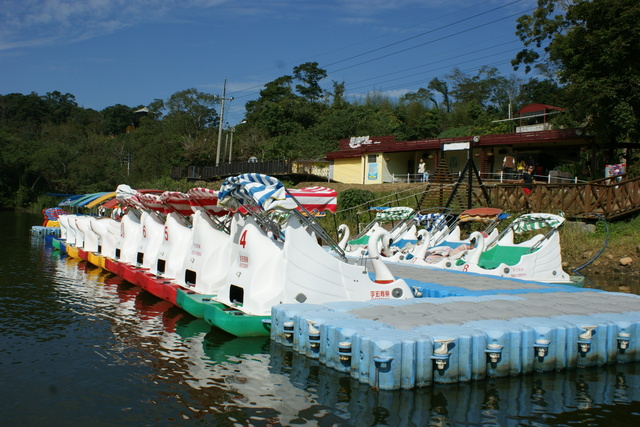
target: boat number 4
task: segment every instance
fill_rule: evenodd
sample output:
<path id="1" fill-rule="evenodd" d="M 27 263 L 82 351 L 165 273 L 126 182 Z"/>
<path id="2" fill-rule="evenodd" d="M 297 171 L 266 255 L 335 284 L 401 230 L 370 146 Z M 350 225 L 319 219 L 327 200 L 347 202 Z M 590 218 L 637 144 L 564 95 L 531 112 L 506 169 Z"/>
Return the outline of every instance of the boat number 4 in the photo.
<path id="1" fill-rule="evenodd" d="M 246 248 L 246 244 L 247 242 L 246 240 L 247 230 L 244 230 L 241 235 L 240 237 L 239 244 L 243 247 L 241 248 Z"/>

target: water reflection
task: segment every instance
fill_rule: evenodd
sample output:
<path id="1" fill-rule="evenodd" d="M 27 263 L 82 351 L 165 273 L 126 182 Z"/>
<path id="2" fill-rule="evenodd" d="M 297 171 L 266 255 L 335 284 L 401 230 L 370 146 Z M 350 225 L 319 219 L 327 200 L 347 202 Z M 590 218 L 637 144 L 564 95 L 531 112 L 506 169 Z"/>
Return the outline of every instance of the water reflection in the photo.
<path id="1" fill-rule="evenodd" d="M 636 364 L 485 380 L 469 384 L 436 384 L 427 388 L 409 391 L 374 391 L 368 386 L 264 338 L 236 338 L 211 328 L 204 322 L 103 270 L 34 245 L 41 255 L 43 282 L 38 285 L 24 283 L 19 292 L 32 292 L 31 297 L 9 313 L 26 331 L 22 336 L 47 340 L 67 357 L 73 354 L 74 366 L 64 369 L 56 365 L 62 375 L 73 379 L 80 403 L 69 412 L 70 424 L 78 423 L 95 413 L 96 402 L 108 402 L 101 410 L 111 421 L 104 424 L 157 425 L 179 422 L 218 425 L 319 425 L 323 426 L 396 425 L 418 426 L 433 425 L 568 425 L 581 421 L 596 425 L 605 421 L 614 425 L 640 419 L 640 373 Z M 46 385 L 50 404 L 39 407 L 51 416 L 68 396 L 64 382 L 57 377 Z M 27 341 L 10 347 L 9 352 L 21 348 L 21 357 L 26 357 Z M 3 334 L 21 334 L 0 322 Z M 19 291 L 3 288 L 3 297 L 17 296 Z M 25 306 L 42 310 L 27 317 L 24 313 Z M 17 390 L 18 396 L 27 396 L 32 386 Z M 46 363 L 32 354 L 30 364 Z M 35 422 L 24 414 L 18 420 Z M 627 284 L 632 292 L 637 284 Z M 19 374 L 28 377 L 26 369 Z"/>
<path id="2" fill-rule="evenodd" d="M 640 295 L 640 277 L 620 274 L 600 275 L 596 275 L 586 276 L 585 287 L 604 290 L 611 292 L 619 292 Z"/>

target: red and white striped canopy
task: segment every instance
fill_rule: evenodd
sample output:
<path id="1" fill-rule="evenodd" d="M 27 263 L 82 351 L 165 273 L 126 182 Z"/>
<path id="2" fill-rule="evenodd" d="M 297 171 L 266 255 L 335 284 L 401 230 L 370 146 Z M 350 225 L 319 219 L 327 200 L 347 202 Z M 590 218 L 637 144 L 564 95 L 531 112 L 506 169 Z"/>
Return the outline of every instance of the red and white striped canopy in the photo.
<path id="1" fill-rule="evenodd" d="M 218 192 L 207 188 L 198 187 L 188 190 L 187 195 L 191 203 L 192 207 L 201 208 L 213 215 L 222 216 L 228 214 L 228 210 L 223 207 L 218 205 Z"/>
<path id="2" fill-rule="evenodd" d="M 160 197 L 163 202 L 168 207 L 167 213 L 174 211 L 183 216 L 187 217 L 193 214 L 189 197 L 185 193 L 174 191 L 165 191 Z"/>
<path id="3" fill-rule="evenodd" d="M 337 190 L 319 186 L 313 186 L 300 189 L 289 189 L 288 192 L 306 209 L 310 212 L 322 212 L 327 211 L 335 213 L 337 209 Z"/>
<path id="4" fill-rule="evenodd" d="M 159 195 L 150 193 L 137 193 L 136 195 L 140 202 L 147 208 L 155 211 L 164 213 L 166 208 L 165 204 L 162 201 Z"/>

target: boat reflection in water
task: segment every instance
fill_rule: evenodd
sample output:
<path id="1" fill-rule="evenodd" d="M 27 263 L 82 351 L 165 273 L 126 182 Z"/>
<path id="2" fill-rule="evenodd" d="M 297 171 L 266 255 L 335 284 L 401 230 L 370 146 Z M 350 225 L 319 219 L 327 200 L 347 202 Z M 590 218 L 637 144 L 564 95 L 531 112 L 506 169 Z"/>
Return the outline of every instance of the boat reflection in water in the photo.
<path id="1" fill-rule="evenodd" d="M 78 327 L 88 328 L 91 322 L 107 322 L 104 335 L 97 333 L 89 344 L 107 364 L 126 367 L 131 384 L 144 384 L 142 388 L 128 397 L 131 413 L 153 413 L 151 419 L 160 424 L 170 421 L 192 422 L 226 425 L 487 425 L 567 425 L 579 422 L 617 424 L 640 419 L 640 370 L 636 364 L 527 375 L 513 378 L 488 379 L 467 384 L 436 384 L 430 387 L 407 391 L 376 391 L 346 374 L 340 373 L 264 338 L 237 338 L 210 327 L 207 323 L 96 267 L 52 252 L 47 261 L 53 272 L 51 280 L 60 301 L 81 316 Z M 140 421 L 122 409 L 118 422 Z M 106 376 L 100 380 L 109 384 L 110 378 Z"/>

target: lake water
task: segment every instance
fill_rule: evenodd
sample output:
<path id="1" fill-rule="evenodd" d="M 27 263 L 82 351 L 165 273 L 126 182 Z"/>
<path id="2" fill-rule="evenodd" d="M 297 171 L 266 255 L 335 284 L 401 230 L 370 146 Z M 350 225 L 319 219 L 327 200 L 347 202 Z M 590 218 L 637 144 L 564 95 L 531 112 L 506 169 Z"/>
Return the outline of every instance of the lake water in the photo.
<path id="1" fill-rule="evenodd" d="M 376 392 L 354 380 L 264 339 L 239 339 L 211 329 L 205 323 L 106 272 L 43 247 L 43 238 L 30 236 L 30 227 L 42 223 L 39 215 L 0 213 L 3 226 L 0 253 L 0 402 L 2 426 L 157 426 L 169 425 L 256 426 L 300 425 L 323 426 L 510 426 L 633 425 L 640 422 L 640 364 L 629 364 L 499 379 L 489 379 L 469 384 L 439 385 L 412 391 Z M 621 278 L 599 286 L 640 294 L 638 284 Z"/>

